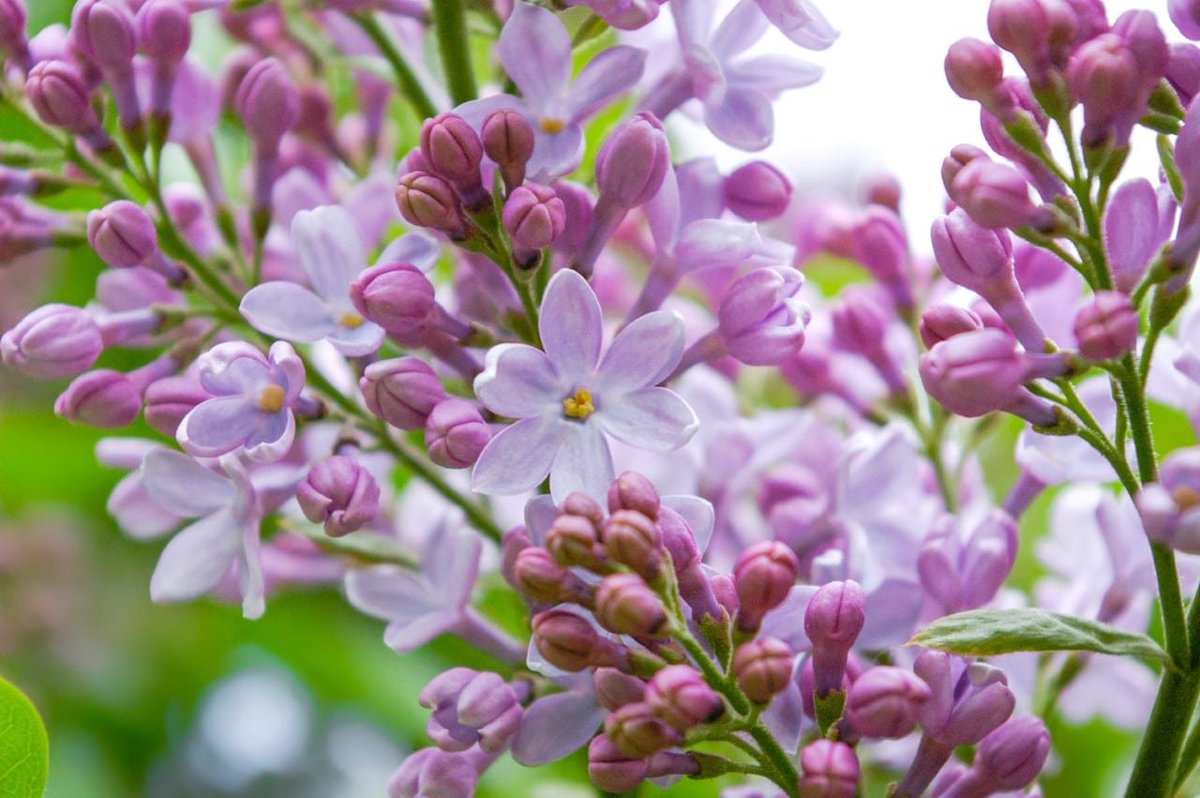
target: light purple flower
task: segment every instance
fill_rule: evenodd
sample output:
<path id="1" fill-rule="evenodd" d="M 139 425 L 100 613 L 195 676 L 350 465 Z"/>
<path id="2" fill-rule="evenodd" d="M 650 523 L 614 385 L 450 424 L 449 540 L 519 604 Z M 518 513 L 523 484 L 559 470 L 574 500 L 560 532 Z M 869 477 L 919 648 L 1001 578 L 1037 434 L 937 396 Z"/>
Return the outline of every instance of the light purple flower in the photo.
<path id="1" fill-rule="evenodd" d="M 608 434 L 636 448 L 665 452 L 684 445 L 699 425 L 694 412 L 675 392 L 656 386 L 679 364 L 685 335 L 682 318 L 672 312 L 655 312 L 639 318 L 616 336 L 601 360 L 603 325 L 600 305 L 589 284 L 576 272 L 564 269 L 551 279 L 542 305 L 539 328 L 545 352 L 524 344 L 501 344 L 488 351 L 484 371 L 475 379 L 475 394 L 493 413 L 519 420 L 496 435 L 483 450 L 473 472 L 472 489 L 483 493 L 505 495 L 529 491 L 549 475 L 552 496 L 559 502 L 576 489 L 602 498 L 614 477 Z"/>
<path id="2" fill-rule="evenodd" d="M 216 457 L 244 447 L 249 458 L 258 462 L 271 462 L 284 456 L 291 447 L 295 433 L 295 421 L 292 409 L 299 399 L 305 380 L 305 367 L 289 343 L 277 342 L 272 345 L 268 357 L 246 342 L 228 342 L 216 346 L 198 358 L 201 385 L 214 397 L 199 404 L 182 419 L 177 432 L 177 439 L 184 450 L 196 457 Z"/>
<path id="3" fill-rule="evenodd" d="M 364 356 L 377 350 L 384 337 L 383 329 L 356 312 L 350 298 L 350 284 L 367 265 L 366 253 L 358 229 L 349 213 L 340 206 L 332 205 L 297 213 L 292 222 L 292 237 L 296 253 L 312 288 L 287 281 L 270 281 L 252 288 L 242 299 L 240 311 L 253 327 L 269 335 L 288 340 L 308 342 L 325 339 L 347 356 Z"/>
<path id="4" fill-rule="evenodd" d="M 511 108 L 523 115 L 535 130 L 535 148 L 525 170 L 530 179 L 546 182 L 572 171 L 579 165 L 583 150 L 582 122 L 634 85 L 642 75 L 646 53 L 638 48 L 620 45 L 603 50 L 572 79 L 572 50 L 569 32 L 555 14 L 531 3 L 519 2 L 515 7 L 500 35 L 496 47 L 501 63 L 521 92 L 521 97 L 503 94 L 472 101 L 457 107 L 454 111 L 479 130 L 485 117 L 494 110 Z"/>

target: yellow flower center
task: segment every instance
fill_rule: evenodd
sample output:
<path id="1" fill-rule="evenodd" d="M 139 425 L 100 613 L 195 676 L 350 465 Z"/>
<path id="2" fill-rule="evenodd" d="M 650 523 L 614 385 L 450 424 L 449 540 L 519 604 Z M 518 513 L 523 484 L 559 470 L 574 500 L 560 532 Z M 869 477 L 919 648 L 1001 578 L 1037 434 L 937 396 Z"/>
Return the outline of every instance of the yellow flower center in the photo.
<path id="1" fill-rule="evenodd" d="M 591 394 L 587 388 L 579 387 L 573 393 L 562 400 L 565 416 L 582 420 L 595 412 Z"/>
<path id="2" fill-rule="evenodd" d="M 1185 510 L 1200 504 L 1200 492 L 1190 487 L 1184 486 L 1178 486 L 1172 492 L 1172 496 L 1178 506 L 1183 510 Z"/>
<path id="3" fill-rule="evenodd" d="M 542 131 L 548 134 L 556 134 L 562 131 L 565 126 L 565 122 L 560 119 L 552 117 L 543 117 L 539 119 L 539 126 Z"/>
<path id="4" fill-rule="evenodd" d="M 280 386 L 273 383 L 262 388 L 258 400 L 258 406 L 261 410 L 272 413 L 277 412 L 282 409 L 286 395 L 284 389 Z"/>
<path id="5" fill-rule="evenodd" d="M 355 329 L 362 325 L 365 320 L 363 316 L 356 312 L 352 311 L 346 311 L 338 317 L 337 322 L 339 325 L 350 329 Z"/>

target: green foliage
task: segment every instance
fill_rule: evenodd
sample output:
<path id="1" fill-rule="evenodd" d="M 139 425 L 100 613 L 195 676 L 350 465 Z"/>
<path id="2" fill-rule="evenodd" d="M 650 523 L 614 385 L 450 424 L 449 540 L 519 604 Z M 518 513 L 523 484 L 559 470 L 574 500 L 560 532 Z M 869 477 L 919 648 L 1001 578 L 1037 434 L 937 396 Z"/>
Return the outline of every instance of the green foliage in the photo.
<path id="1" fill-rule="evenodd" d="M 25 695 L 8 681 L 0 678 L 0 798 L 33 798 L 42 794 L 47 780 L 49 763 L 47 734 L 37 710 Z"/>

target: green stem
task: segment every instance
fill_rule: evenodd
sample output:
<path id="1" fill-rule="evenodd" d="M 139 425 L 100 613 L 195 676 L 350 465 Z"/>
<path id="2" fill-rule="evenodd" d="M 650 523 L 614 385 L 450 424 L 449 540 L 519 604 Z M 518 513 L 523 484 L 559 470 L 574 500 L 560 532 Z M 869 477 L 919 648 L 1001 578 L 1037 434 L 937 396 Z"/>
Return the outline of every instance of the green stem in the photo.
<path id="1" fill-rule="evenodd" d="M 390 65 L 400 89 L 418 115 L 423 119 L 430 118 L 436 115 L 436 108 L 409 64 L 397 47 L 389 33 L 385 30 L 374 15 L 364 12 L 358 12 L 350 15 L 373 42 Z"/>
<path id="2" fill-rule="evenodd" d="M 456 105 L 475 99 L 477 95 L 469 49 L 469 42 L 465 20 L 465 13 L 462 0 L 433 0 L 434 29 L 437 37 L 447 84 L 452 100 Z"/>
<path id="3" fill-rule="evenodd" d="M 1189 721 L 1200 690 L 1200 675 L 1195 672 L 1181 673 L 1169 669 L 1164 672 L 1162 681 L 1126 792 L 1126 798 L 1163 798 L 1171 794 L 1175 781 L 1175 776 Z"/>
<path id="4" fill-rule="evenodd" d="M 1180 763 L 1177 769 L 1173 792 L 1179 793 L 1190 776 L 1200 761 L 1200 720 L 1194 724 L 1185 741 L 1180 758 Z"/>

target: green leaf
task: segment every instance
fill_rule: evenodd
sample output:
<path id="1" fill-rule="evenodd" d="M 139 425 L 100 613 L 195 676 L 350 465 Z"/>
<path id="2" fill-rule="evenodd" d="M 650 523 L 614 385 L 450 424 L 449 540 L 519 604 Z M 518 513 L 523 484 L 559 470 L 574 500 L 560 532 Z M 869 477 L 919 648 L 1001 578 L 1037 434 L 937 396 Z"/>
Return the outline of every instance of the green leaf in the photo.
<path id="1" fill-rule="evenodd" d="M 1020 609 L 985 609 L 962 612 L 941 618 L 913 636 L 907 643 L 963 655 L 984 656 L 1024 651 L 1084 651 L 1137 657 L 1166 662 L 1169 656 L 1155 642 L 1145 635 L 1129 633 L 1095 621 L 1033 608 Z"/>
<path id="2" fill-rule="evenodd" d="M 0 677 L 0 798 L 32 798 L 43 795 L 47 779 L 49 760 L 47 735 L 41 719 L 33 705 L 15 686 Z"/>

